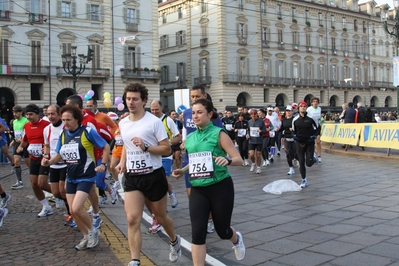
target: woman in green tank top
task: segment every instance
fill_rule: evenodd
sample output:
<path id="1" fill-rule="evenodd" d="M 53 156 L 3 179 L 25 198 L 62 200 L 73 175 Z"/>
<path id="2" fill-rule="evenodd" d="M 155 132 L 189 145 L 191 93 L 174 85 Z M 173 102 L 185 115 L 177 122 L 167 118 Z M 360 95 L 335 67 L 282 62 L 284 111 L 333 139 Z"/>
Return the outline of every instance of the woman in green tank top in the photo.
<path id="1" fill-rule="evenodd" d="M 214 126 L 211 120 L 218 115 L 212 103 L 205 99 L 200 99 L 193 104 L 192 111 L 192 115 L 193 121 L 197 127 L 197 130 L 187 136 L 185 145 L 189 158 L 189 164 L 182 169 L 173 170 L 172 176 L 178 179 L 189 171 L 189 178 L 192 185 L 189 201 L 190 216 L 192 227 L 192 256 L 194 265 L 204 265 L 206 254 L 206 247 L 207 225 L 209 213 L 212 212 L 212 216 L 215 228 L 219 237 L 223 239 L 229 240 L 233 243 L 233 247 L 237 260 L 242 260 L 245 255 L 245 248 L 241 233 L 230 226 L 234 203 L 234 185 L 227 168 L 227 164 L 237 166 L 242 165 L 243 161 L 239 153 L 230 138 L 224 130 L 218 127 Z"/>

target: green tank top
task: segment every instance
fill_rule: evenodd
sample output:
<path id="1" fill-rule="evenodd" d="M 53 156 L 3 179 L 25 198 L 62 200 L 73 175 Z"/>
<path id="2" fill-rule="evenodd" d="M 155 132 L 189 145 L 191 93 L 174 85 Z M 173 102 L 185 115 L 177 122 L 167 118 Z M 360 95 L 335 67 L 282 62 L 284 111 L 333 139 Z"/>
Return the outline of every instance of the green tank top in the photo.
<path id="1" fill-rule="evenodd" d="M 198 129 L 188 135 L 186 140 L 185 147 L 189 156 L 189 162 L 190 160 L 190 154 L 193 154 L 201 152 L 211 152 L 211 156 L 220 157 L 218 156 L 224 157 L 228 154 L 220 147 L 219 142 L 219 137 L 220 133 L 223 129 L 216 126 L 215 127 L 211 121 L 203 130 Z M 217 183 L 230 176 L 230 175 L 226 166 L 221 166 L 216 164 L 213 158 L 212 159 L 212 164 L 214 170 L 212 176 L 205 178 L 201 178 L 189 177 L 189 181 L 193 187 L 203 187 L 211 185 Z M 190 164 L 189 167 L 193 167 Z"/>
<path id="2" fill-rule="evenodd" d="M 23 116 L 19 119 L 14 119 L 13 122 L 14 137 L 17 139 L 21 139 L 23 136 L 24 129 L 24 125 L 29 122 L 27 118 L 24 116 Z"/>

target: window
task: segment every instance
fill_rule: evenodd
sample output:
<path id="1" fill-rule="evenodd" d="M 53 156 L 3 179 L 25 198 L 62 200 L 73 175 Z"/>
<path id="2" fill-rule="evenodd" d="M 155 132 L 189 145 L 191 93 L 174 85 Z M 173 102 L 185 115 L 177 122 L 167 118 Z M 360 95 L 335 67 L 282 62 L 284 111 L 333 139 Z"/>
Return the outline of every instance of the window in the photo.
<path id="1" fill-rule="evenodd" d="M 343 29 L 346 29 L 347 27 L 346 19 L 344 16 L 342 19 L 342 25 Z"/>
<path id="2" fill-rule="evenodd" d="M 331 15 L 331 27 L 335 27 L 335 19 L 334 15 Z"/>
<path id="3" fill-rule="evenodd" d="M 354 46 L 353 49 L 355 53 L 358 53 L 358 41 L 356 40 L 354 40 L 353 45 Z"/>
<path id="4" fill-rule="evenodd" d="M 261 15 L 266 15 L 266 3 L 263 1 L 260 2 Z"/>
<path id="5" fill-rule="evenodd" d="M 373 42 L 372 47 L 372 55 L 376 55 L 376 46 Z"/>
<path id="6" fill-rule="evenodd" d="M 348 50 L 347 47 L 348 49 L 347 44 L 347 39 L 342 39 L 342 48 L 344 51 Z"/>
<path id="7" fill-rule="evenodd" d="M 335 38 L 331 38 L 331 46 L 332 50 L 336 50 L 336 39 Z"/>
<path id="8" fill-rule="evenodd" d="M 297 31 L 293 31 L 295 32 L 292 32 L 292 40 L 293 44 L 299 44 L 299 33 Z"/>
<path id="9" fill-rule="evenodd" d="M 134 9 L 129 8 L 128 7 L 127 12 L 126 16 L 127 14 L 126 21 L 127 23 L 136 24 L 137 24 L 136 14 L 136 10 Z"/>
<path id="10" fill-rule="evenodd" d="M 309 22 L 309 10 L 305 10 L 305 22 Z"/>
<path id="11" fill-rule="evenodd" d="M 7 39 L 1 39 L 0 46 L 0 65 L 8 65 L 9 63 L 8 56 L 9 58 L 9 43 Z"/>
<path id="12" fill-rule="evenodd" d="M 282 5 L 277 5 L 277 14 L 276 14 L 278 19 L 282 19 L 281 6 Z"/>
<path id="13" fill-rule="evenodd" d="M 244 56 L 240 56 L 239 59 L 239 67 L 238 71 L 240 80 L 243 80 L 247 78 L 248 72 L 249 71 L 248 66 L 249 65 L 248 58 Z"/>
<path id="14" fill-rule="evenodd" d="M 200 61 L 200 71 L 199 75 L 200 77 L 204 77 L 208 76 L 208 59 L 206 58 L 202 58 Z"/>
<path id="15" fill-rule="evenodd" d="M 92 45 L 88 46 L 93 50 L 93 55 L 91 65 L 92 63 L 92 68 L 93 74 L 97 74 L 97 69 L 100 68 L 101 68 L 101 46 L 98 44 L 94 44 L 96 45 Z"/>
<path id="16" fill-rule="evenodd" d="M 185 36 L 185 31 L 179 31 L 177 32 L 176 33 L 176 45 L 181 45 L 186 43 Z"/>
<path id="17" fill-rule="evenodd" d="M 243 23 L 239 23 L 238 26 L 238 30 L 239 38 L 244 38 L 245 36 L 245 24 Z"/>
<path id="18" fill-rule="evenodd" d="M 182 9 L 180 6 L 178 9 L 178 19 L 182 19 L 183 17 Z"/>
<path id="19" fill-rule="evenodd" d="M 98 5 L 90 5 L 90 8 L 91 20 L 98 21 L 100 20 L 100 6 Z"/>
<path id="20" fill-rule="evenodd" d="M 177 63 L 176 64 L 177 77 L 179 77 L 177 81 L 177 85 L 180 87 L 181 86 L 185 86 L 186 75 L 185 72 L 185 63 L 181 62 Z"/>
<path id="21" fill-rule="evenodd" d="M 349 66 L 343 66 L 343 79 L 345 79 L 349 78 L 348 67 Z"/>
<path id="22" fill-rule="evenodd" d="M 362 22 L 363 28 L 363 33 L 366 33 L 366 22 L 364 21 Z"/>
<path id="23" fill-rule="evenodd" d="M 283 30 L 279 29 L 278 32 L 278 43 L 280 44 L 284 44 L 283 41 Z"/>
<path id="24" fill-rule="evenodd" d="M 268 44 L 269 40 L 268 35 L 268 28 L 266 27 L 262 27 L 262 43 L 264 44 Z"/>
<path id="25" fill-rule="evenodd" d="M 319 12 L 318 15 L 318 19 L 319 25 L 323 25 L 323 18 L 322 13 Z"/>
<path id="26" fill-rule="evenodd" d="M 296 21 L 296 9 L 294 8 L 293 7 L 291 12 L 292 14 L 292 20 L 295 21 Z"/>
<path id="27" fill-rule="evenodd" d="M 31 41 L 31 69 L 32 73 L 41 73 L 41 42 L 39 41 Z"/>
<path id="28" fill-rule="evenodd" d="M 30 3 L 30 13 L 36 14 L 40 14 L 40 8 L 41 4 L 40 2 L 42 1 L 38 0 L 31 0 Z"/>
<path id="29" fill-rule="evenodd" d="M 306 79 L 311 79 L 313 78 L 312 71 L 313 73 L 312 68 L 312 64 L 311 62 L 307 62 L 306 65 Z"/>
<path id="30" fill-rule="evenodd" d="M 167 20 L 166 13 L 163 13 L 162 16 L 162 22 L 163 24 L 167 23 Z"/>
<path id="31" fill-rule="evenodd" d="M 346 8 L 346 0 L 341 0 L 341 8 Z"/>
<path id="32" fill-rule="evenodd" d="M 278 76 L 279 78 L 283 78 L 284 76 L 284 61 L 282 60 L 278 60 Z"/>
<path id="33" fill-rule="evenodd" d="M 30 89 L 31 95 L 31 100 L 41 100 L 41 92 L 43 89 L 43 84 L 37 83 L 31 83 Z"/>
<path id="34" fill-rule="evenodd" d="M 357 21 L 355 18 L 354 23 L 354 31 L 356 31 L 357 33 L 358 28 Z"/>
<path id="35" fill-rule="evenodd" d="M 162 66 L 161 69 L 162 69 L 161 71 L 162 75 L 161 73 L 162 77 L 161 75 L 162 84 L 163 83 L 169 82 L 169 66 L 165 65 L 166 66 Z"/>
<path id="36" fill-rule="evenodd" d="M 128 47 L 127 51 L 126 60 L 126 67 L 133 68 L 131 69 L 140 67 L 138 57 L 139 54 L 137 50 L 139 49 L 136 47 Z"/>
<path id="37" fill-rule="evenodd" d="M 337 67 L 336 65 L 332 65 L 331 72 L 331 76 L 332 80 L 336 81 L 337 79 L 338 81 L 337 72 Z"/>
<path id="38" fill-rule="evenodd" d="M 327 79 L 325 77 L 325 68 L 324 64 L 320 64 L 319 67 L 319 79 L 323 80 Z"/>
<path id="39" fill-rule="evenodd" d="M 355 74 L 354 81 L 356 81 L 356 82 L 360 81 L 360 71 L 359 67 L 355 67 Z"/>
<path id="40" fill-rule="evenodd" d="M 71 18 L 71 3 L 69 2 L 64 2 L 64 0 L 61 4 L 61 17 L 66 18 Z"/>
<path id="41" fill-rule="evenodd" d="M 0 0 L 0 10 L 3 11 L 9 10 L 8 5 L 8 1 L 10 0 Z"/>
<path id="42" fill-rule="evenodd" d="M 264 59 L 263 62 L 263 71 L 265 76 L 268 76 L 269 60 L 270 59 Z"/>
<path id="43" fill-rule="evenodd" d="M 72 52 L 71 48 L 72 44 L 70 43 L 63 43 L 62 46 L 62 53 L 63 55 L 67 54 L 71 54 Z"/>
<path id="44" fill-rule="evenodd" d="M 319 46 L 320 48 L 324 47 L 324 36 L 320 35 L 319 36 L 319 41 L 318 39 Z"/>
<path id="45" fill-rule="evenodd" d="M 312 46 L 311 41 L 311 34 L 310 33 L 306 33 L 305 37 L 306 39 L 306 46 Z"/>
<path id="46" fill-rule="evenodd" d="M 207 12 L 207 5 L 206 0 L 201 0 L 201 12 L 203 13 Z"/>
<path id="47" fill-rule="evenodd" d="M 164 35 L 160 37 L 160 49 L 164 49 L 168 47 L 168 35 Z"/>
<path id="48" fill-rule="evenodd" d="M 202 24 L 201 27 L 201 38 L 203 39 L 208 37 L 208 24 L 206 23 L 207 24 Z"/>
<path id="49" fill-rule="evenodd" d="M 296 62 L 293 62 L 293 70 L 292 68 L 293 73 L 291 74 L 293 74 L 293 78 L 299 78 L 299 71 L 298 62 L 294 61 Z"/>

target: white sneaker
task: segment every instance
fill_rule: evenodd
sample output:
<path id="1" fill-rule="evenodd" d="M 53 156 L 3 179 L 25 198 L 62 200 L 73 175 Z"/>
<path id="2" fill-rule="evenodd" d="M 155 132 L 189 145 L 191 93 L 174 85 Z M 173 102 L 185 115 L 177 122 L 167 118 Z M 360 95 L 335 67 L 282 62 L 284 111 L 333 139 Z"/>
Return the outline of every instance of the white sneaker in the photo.
<path id="1" fill-rule="evenodd" d="M 245 159 L 245 166 L 249 166 L 250 164 L 249 160 L 247 159 Z"/>
<path id="2" fill-rule="evenodd" d="M 55 202 L 56 200 L 56 208 L 59 209 L 63 208 L 65 205 L 65 204 L 64 200 L 57 198 L 56 198 Z"/>
<path id="3" fill-rule="evenodd" d="M 113 187 L 112 186 L 110 195 L 111 197 L 111 203 L 114 204 L 118 201 L 118 199 L 117 190 Z"/>
<path id="4" fill-rule="evenodd" d="M 265 161 L 267 167 L 268 166 L 270 165 L 270 161 L 268 160 Z"/>
<path id="5" fill-rule="evenodd" d="M 261 172 L 261 168 L 259 167 L 257 167 L 256 174 L 260 174 Z"/>
<path id="6" fill-rule="evenodd" d="M 87 244 L 87 248 L 93 248 L 98 245 L 100 232 L 97 228 L 95 228 L 89 232 L 88 240 Z"/>
<path id="7" fill-rule="evenodd" d="M 246 250 L 242 237 L 242 234 L 240 232 L 236 232 L 238 240 L 238 243 L 233 246 L 233 249 L 237 260 L 239 260 L 239 261 L 244 259 Z"/>
<path id="8" fill-rule="evenodd" d="M 293 167 L 290 167 L 289 171 L 288 171 L 287 175 L 291 175 L 295 174 L 295 171 Z"/>
<path id="9" fill-rule="evenodd" d="M 255 169 L 255 164 L 252 164 L 250 170 L 250 172 L 253 172 Z"/>
<path id="10" fill-rule="evenodd" d="M 87 212 L 91 217 L 93 213 L 93 208 L 91 205 L 89 209 Z"/>
<path id="11" fill-rule="evenodd" d="M 113 188 L 117 191 L 122 188 L 121 187 L 120 181 L 116 181 L 113 186 Z"/>
<path id="12" fill-rule="evenodd" d="M 318 162 L 319 164 L 322 163 L 321 157 L 318 157 Z"/>
<path id="13" fill-rule="evenodd" d="M 87 249 L 87 247 L 88 239 L 84 237 L 79 243 L 79 244 L 75 246 L 75 249 L 81 251 L 79 250 L 83 250 Z"/>
<path id="14" fill-rule="evenodd" d="M 51 207 L 47 207 L 43 206 L 42 211 L 36 216 L 41 217 L 43 217 L 48 216 L 52 214 L 53 214 L 52 208 Z"/>
<path id="15" fill-rule="evenodd" d="M 307 179 L 305 178 L 303 179 L 302 180 L 302 181 L 300 185 L 301 188 L 306 188 L 308 186 Z"/>
<path id="16" fill-rule="evenodd" d="M 215 231 L 214 224 L 212 219 L 209 219 L 208 221 L 207 228 L 207 232 L 209 233 L 213 233 Z"/>
<path id="17" fill-rule="evenodd" d="M 176 195 L 175 192 L 173 192 L 169 195 L 170 203 L 172 208 L 176 208 L 178 205 L 178 200 Z"/>
<path id="18" fill-rule="evenodd" d="M 181 243 L 181 239 L 179 235 L 176 235 L 177 243 L 174 245 L 170 244 L 170 249 L 169 260 L 174 263 L 175 262 L 181 257 L 181 249 L 180 245 Z"/>
<path id="19" fill-rule="evenodd" d="M 266 167 L 266 160 L 264 160 L 262 166 L 265 167 Z"/>

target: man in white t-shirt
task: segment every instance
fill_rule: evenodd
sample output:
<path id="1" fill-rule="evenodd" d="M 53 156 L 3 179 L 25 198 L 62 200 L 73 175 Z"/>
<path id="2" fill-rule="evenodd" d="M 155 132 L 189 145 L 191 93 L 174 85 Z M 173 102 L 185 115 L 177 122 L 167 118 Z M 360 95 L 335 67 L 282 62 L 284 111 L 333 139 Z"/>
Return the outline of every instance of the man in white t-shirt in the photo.
<path id="1" fill-rule="evenodd" d="M 129 247 L 132 260 L 128 265 L 140 265 L 140 252 L 142 244 L 142 234 L 140 229 L 141 219 L 145 202 L 150 208 L 158 222 L 163 227 L 170 239 L 170 249 L 169 260 L 174 263 L 181 257 L 180 236 L 175 233 L 173 220 L 166 214 L 168 184 L 164 170 L 162 166 L 162 156 L 167 156 L 171 154 L 171 149 L 166 131 L 160 119 L 145 111 L 145 105 L 148 100 L 148 91 L 146 87 L 138 83 L 131 83 L 125 87 L 124 96 L 130 115 L 119 122 L 119 128 L 124 143 L 124 147 L 120 163 L 116 166 L 116 170 L 120 173 L 125 173 L 125 180 L 124 184 L 125 196 L 125 210 L 127 218 Z"/>
<path id="2" fill-rule="evenodd" d="M 273 126 L 273 130 L 269 132 L 270 138 L 269 144 L 270 150 L 270 161 L 273 162 L 274 160 L 274 156 L 276 149 L 275 145 L 276 141 L 276 132 L 278 132 L 281 126 L 281 122 L 279 119 L 278 114 L 274 112 L 274 108 L 272 106 L 268 106 L 270 107 L 267 107 L 267 111 L 266 118 L 268 118 Z"/>
<path id="3" fill-rule="evenodd" d="M 316 133 L 315 132 L 316 138 L 316 151 L 317 149 L 318 162 L 321 163 L 321 144 L 320 137 L 321 127 L 320 123 L 321 115 L 321 108 L 317 105 L 319 105 L 319 98 L 315 97 L 314 97 L 312 98 L 311 99 L 311 104 L 312 105 L 307 108 L 307 116 L 312 118 L 315 122 L 317 126 Z"/>

